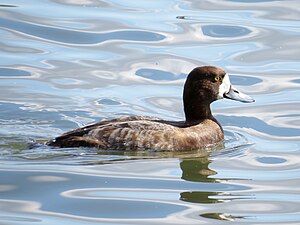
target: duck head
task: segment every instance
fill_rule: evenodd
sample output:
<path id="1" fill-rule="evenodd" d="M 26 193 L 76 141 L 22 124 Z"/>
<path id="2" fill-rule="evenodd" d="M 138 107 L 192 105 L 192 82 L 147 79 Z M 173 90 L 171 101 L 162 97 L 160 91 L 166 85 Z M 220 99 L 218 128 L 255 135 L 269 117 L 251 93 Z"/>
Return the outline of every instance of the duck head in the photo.
<path id="1" fill-rule="evenodd" d="M 202 67 L 198 67 L 192 70 L 189 74 L 185 83 L 184 88 L 183 97 L 184 105 L 184 109 L 187 121 L 196 120 L 200 120 L 212 117 L 210 106 L 211 103 L 216 100 L 225 98 L 242 102 L 247 103 L 254 102 L 254 99 L 243 93 L 234 88 L 231 84 L 228 74 L 220 68 L 212 66 L 204 66 Z"/>

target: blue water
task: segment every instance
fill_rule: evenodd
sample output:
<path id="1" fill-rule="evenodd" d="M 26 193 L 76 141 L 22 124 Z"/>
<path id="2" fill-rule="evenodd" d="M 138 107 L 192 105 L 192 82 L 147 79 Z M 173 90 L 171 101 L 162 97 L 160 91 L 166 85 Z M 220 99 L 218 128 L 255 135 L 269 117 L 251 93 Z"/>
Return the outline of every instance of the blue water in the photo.
<path id="1" fill-rule="evenodd" d="M 0 7 L 0 224 L 153 224 L 272 224 L 291 225 L 300 224 L 300 93 L 300 41 L 300 1 L 250 0 L 191 1 L 187 0 L 132 1 L 98 0 L 3 0 Z M 41 146 L 35 149 L 28 149 L 28 143 L 49 139 L 80 126 L 107 118 L 129 115 L 146 115 L 175 120 L 183 120 L 182 99 L 182 86 L 187 75 L 195 66 L 212 65 L 221 67 L 229 73 L 233 84 L 257 100 L 252 104 L 244 104 L 227 100 L 217 101 L 212 106 L 214 114 L 225 129 L 225 149 L 184 153 L 102 151 L 82 148 L 56 149 Z"/>

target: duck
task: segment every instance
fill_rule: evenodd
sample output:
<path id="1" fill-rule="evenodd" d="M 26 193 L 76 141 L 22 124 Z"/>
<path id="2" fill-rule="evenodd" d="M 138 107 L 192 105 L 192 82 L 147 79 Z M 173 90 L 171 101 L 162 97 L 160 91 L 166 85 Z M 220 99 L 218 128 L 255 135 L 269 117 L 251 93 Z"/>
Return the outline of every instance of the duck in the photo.
<path id="1" fill-rule="evenodd" d="M 183 121 L 172 121 L 154 117 L 142 116 L 131 116 L 109 119 L 85 126 L 65 133 L 53 139 L 46 142 L 46 145 L 60 148 L 81 147 L 89 147 L 104 150 L 146 150 L 169 151 L 184 151 L 199 150 L 220 144 L 224 141 L 224 132 L 221 125 L 212 114 L 210 106 L 212 102 L 222 99 L 229 99 L 239 101 L 245 103 L 250 103 L 255 101 L 251 97 L 239 91 L 231 85 L 229 76 L 223 69 L 213 66 L 201 66 L 193 69 L 188 75 L 184 84 L 183 97 L 183 103 L 185 118 Z"/>

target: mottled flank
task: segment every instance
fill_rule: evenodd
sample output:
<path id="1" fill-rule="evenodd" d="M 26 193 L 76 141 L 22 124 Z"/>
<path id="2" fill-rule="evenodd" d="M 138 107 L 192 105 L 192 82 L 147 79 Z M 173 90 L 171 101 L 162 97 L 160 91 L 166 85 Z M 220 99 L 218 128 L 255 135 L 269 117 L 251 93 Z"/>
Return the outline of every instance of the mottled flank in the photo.
<path id="1" fill-rule="evenodd" d="M 129 150 L 145 150 L 149 149 L 158 150 L 162 150 L 183 151 L 200 149 L 219 142 L 223 140 L 223 132 L 221 127 L 215 121 L 207 119 L 195 124 L 191 124 L 184 122 L 171 122 L 149 117 L 135 117 L 124 117 L 107 121 L 105 121 L 69 132 L 48 142 L 48 145 L 60 147 L 96 147 L 102 149 Z"/>
<path id="2" fill-rule="evenodd" d="M 132 116 L 133 117 L 125 117 L 104 121 L 68 132 L 46 143 L 47 145 L 61 147 L 96 147 L 101 149 L 122 150 L 146 150 L 150 149 L 155 150 L 182 151 L 203 149 L 204 148 L 221 142 L 224 138 L 222 127 L 211 114 L 210 105 L 213 101 L 224 97 L 245 102 L 249 102 L 254 101 L 248 96 L 244 95 L 233 88 L 230 83 L 228 75 L 221 69 L 211 66 L 206 66 L 202 67 L 198 67 L 191 71 L 187 78 L 184 88 L 183 99 L 186 120 L 181 122 L 168 121 L 157 118 Z"/>

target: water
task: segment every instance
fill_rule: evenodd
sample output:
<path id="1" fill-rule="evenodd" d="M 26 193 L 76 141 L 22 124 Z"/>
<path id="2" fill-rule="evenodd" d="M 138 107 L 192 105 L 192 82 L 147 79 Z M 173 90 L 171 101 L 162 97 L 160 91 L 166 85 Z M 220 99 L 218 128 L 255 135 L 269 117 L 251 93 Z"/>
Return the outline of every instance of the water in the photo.
<path id="1" fill-rule="evenodd" d="M 299 159 L 300 147 L 299 53 L 300 17 L 300 3 L 296 1 L 257 0 L 253 1 L 232 0 L 212 1 L 166 0 L 154 1 L 48 0 L 39 1 L 3 0 L 0 6 L 0 91 L 0 178 L 0 224 L 209 224 L 300 224 L 300 172 Z M 181 99 L 183 83 L 188 72 L 194 67 L 207 64 L 219 66 L 231 74 L 231 80 L 239 89 L 257 99 L 254 104 L 244 104 L 226 100 L 215 102 L 212 107 L 215 115 L 225 129 L 225 148 L 217 151 L 206 151 L 186 153 L 133 152 L 99 151 L 92 149 L 52 149 L 45 147 L 29 149 L 27 144 L 35 140 L 46 140 L 74 128 L 102 119 L 126 115 L 139 115 L 158 116 L 168 119 L 181 120 L 183 116 Z"/>

